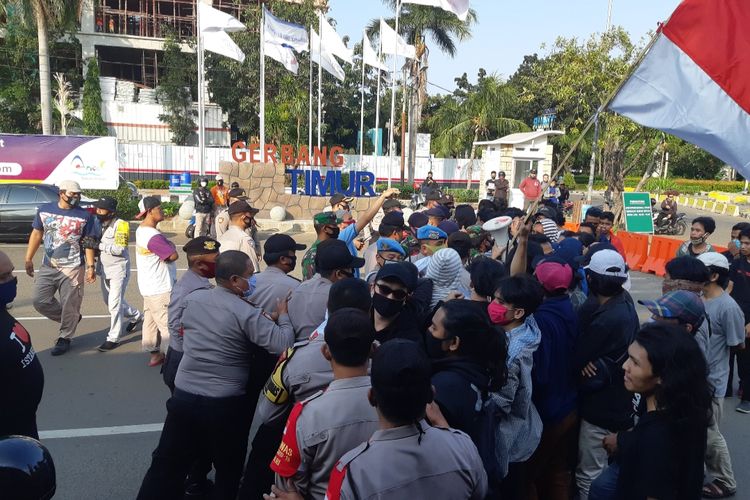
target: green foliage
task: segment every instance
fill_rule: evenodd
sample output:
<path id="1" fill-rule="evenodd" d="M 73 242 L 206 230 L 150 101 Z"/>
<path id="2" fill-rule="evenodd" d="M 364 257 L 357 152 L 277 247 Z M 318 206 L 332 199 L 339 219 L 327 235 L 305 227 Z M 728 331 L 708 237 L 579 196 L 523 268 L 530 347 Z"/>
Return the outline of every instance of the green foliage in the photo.
<path id="1" fill-rule="evenodd" d="M 125 220 L 131 220 L 138 212 L 138 200 L 132 199 L 132 194 L 125 183 L 121 183 L 117 190 L 84 190 L 84 196 L 93 199 L 97 199 L 106 196 L 111 196 L 117 200 L 117 212 L 119 217 Z"/>
<path id="2" fill-rule="evenodd" d="M 97 136 L 107 136 L 108 132 L 101 115 L 101 91 L 99 79 L 99 68 L 95 57 L 88 60 L 87 68 L 87 72 L 84 84 L 83 93 L 83 131 L 84 135 Z"/>
<path id="3" fill-rule="evenodd" d="M 192 101 L 191 88 L 195 82 L 197 71 L 195 64 L 195 56 L 182 52 L 175 34 L 169 31 L 164 43 L 164 60 L 165 74 L 160 80 L 160 84 L 158 88 L 158 97 L 166 112 L 159 115 L 159 120 L 169 125 L 173 143 L 180 145 L 188 145 L 193 136 L 196 125 L 194 119 L 197 115 L 196 111 L 192 109 Z"/>
<path id="4" fill-rule="evenodd" d="M 412 198 L 411 197 L 414 193 L 414 189 L 412 185 L 404 183 L 405 184 L 392 183 L 391 187 L 399 189 L 400 191 L 398 198 L 403 200 Z M 374 190 L 378 193 L 382 193 L 384 191 L 388 189 L 388 183 L 377 183 Z"/>
<path id="5" fill-rule="evenodd" d="M 744 188 L 744 182 L 740 181 L 705 180 L 673 178 L 669 178 L 664 181 L 660 179 L 652 178 L 648 180 L 643 189 L 647 191 L 656 192 L 661 185 L 662 190 L 673 189 L 677 191 L 681 194 L 696 194 L 703 192 L 718 191 L 732 193 L 736 193 L 741 192 Z M 625 179 L 624 185 L 628 188 L 635 188 L 640 180 L 640 177 L 629 177 Z M 603 179 L 596 178 L 594 184 L 594 190 L 602 190 L 606 189 L 606 185 Z M 588 176 L 575 176 L 575 181 L 580 187 L 585 187 L 588 181 Z"/>
<path id="6" fill-rule="evenodd" d="M 566 172 L 563 177 L 563 181 L 568 189 L 572 190 L 576 188 L 576 180 L 575 176 L 571 173 L 570 172 Z"/>
<path id="7" fill-rule="evenodd" d="M 458 189 L 450 188 L 445 190 L 448 193 L 453 195 L 455 203 L 476 203 L 479 198 L 479 191 L 476 189 Z"/>
<path id="8" fill-rule="evenodd" d="M 688 177 L 694 179 L 705 179 L 712 180 L 716 179 L 724 163 L 709 153 L 691 144 L 681 140 L 670 141 L 667 149 L 670 153 L 669 164 L 669 174 L 678 177 Z"/>
<path id="9" fill-rule="evenodd" d="M 175 202 L 163 202 L 161 205 L 164 216 L 167 218 L 173 217 L 178 214 L 181 203 Z"/>
<path id="10" fill-rule="evenodd" d="M 131 181 L 140 189 L 169 189 L 169 181 L 164 179 L 153 179 L 151 180 L 137 180 Z"/>

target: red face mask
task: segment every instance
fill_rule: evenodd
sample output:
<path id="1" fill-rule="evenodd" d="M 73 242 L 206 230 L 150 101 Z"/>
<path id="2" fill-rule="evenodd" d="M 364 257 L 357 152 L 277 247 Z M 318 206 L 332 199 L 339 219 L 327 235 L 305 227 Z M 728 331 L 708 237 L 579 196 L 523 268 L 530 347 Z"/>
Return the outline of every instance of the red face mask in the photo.
<path id="1" fill-rule="evenodd" d="M 493 324 L 506 325 L 510 323 L 513 319 L 507 319 L 506 317 L 509 310 L 507 307 L 494 301 L 489 303 L 487 308 L 490 319 Z"/>
<path id="2" fill-rule="evenodd" d="M 208 278 L 215 278 L 216 272 L 216 266 L 215 262 L 203 262 L 201 263 L 205 266 L 205 270 L 202 274 L 203 277 Z"/>

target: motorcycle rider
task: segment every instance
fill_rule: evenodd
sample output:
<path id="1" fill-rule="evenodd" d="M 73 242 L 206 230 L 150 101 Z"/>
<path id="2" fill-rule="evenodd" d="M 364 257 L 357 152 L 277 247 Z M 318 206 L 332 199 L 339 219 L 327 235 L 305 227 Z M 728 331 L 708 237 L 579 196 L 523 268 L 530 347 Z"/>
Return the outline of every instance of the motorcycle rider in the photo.
<path id="1" fill-rule="evenodd" d="M 661 211 L 657 217 L 656 222 L 657 227 L 663 225 L 664 219 L 667 219 L 667 223 L 672 226 L 675 222 L 677 217 L 677 203 L 674 197 L 676 193 L 673 191 L 666 191 L 666 197 L 661 204 Z"/>
<path id="2" fill-rule="evenodd" d="M 193 196 L 195 207 L 195 220 L 194 237 L 206 236 L 209 232 L 210 220 L 210 216 L 212 212 L 214 201 L 212 194 L 208 189 L 208 177 L 202 177 L 199 182 L 199 187 L 194 191 Z"/>

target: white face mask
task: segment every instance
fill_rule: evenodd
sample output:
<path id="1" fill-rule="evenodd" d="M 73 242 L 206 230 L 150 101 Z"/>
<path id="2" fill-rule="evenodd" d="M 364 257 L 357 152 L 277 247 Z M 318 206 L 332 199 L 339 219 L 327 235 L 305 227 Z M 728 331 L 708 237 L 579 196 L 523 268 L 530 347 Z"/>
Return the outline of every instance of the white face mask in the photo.
<path id="1" fill-rule="evenodd" d="M 207 186 L 207 182 L 200 182 L 200 186 L 202 187 L 206 187 Z"/>

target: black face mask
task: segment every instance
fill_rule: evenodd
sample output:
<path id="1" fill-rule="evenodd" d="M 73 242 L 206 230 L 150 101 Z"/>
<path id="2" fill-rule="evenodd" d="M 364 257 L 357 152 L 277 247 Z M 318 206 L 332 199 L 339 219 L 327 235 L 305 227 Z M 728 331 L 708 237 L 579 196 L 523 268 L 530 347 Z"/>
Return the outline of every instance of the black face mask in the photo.
<path id="1" fill-rule="evenodd" d="M 375 292 L 372 299 L 374 309 L 382 316 L 386 318 L 390 318 L 396 316 L 403 310 L 405 303 L 402 301 L 391 299 Z"/>
<path id="2" fill-rule="evenodd" d="M 245 217 L 244 219 L 243 217 L 243 222 L 247 227 L 251 227 L 252 223 L 252 218 L 250 217 Z"/>
<path id="3" fill-rule="evenodd" d="M 430 359 L 436 360 L 445 358 L 448 353 L 442 349 L 443 342 L 449 339 L 440 339 L 433 337 L 431 333 L 428 330 L 425 335 L 425 344 L 427 353 Z"/>
<path id="4" fill-rule="evenodd" d="M 288 264 L 292 271 L 293 270 L 297 267 L 296 266 L 297 256 L 285 256 L 285 258 L 289 259 L 290 262 Z"/>
<path id="5" fill-rule="evenodd" d="M 96 216 L 100 222 L 105 223 L 112 219 L 115 216 L 113 215 L 115 214 L 111 213 L 107 215 L 96 214 Z"/>
<path id="6" fill-rule="evenodd" d="M 81 198 L 80 200 L 80 196 L 68 196 L 66 194 L 64 200 L 72 207 L 76 207 L 80 204 Z"/>
<path id="7" fill-rule="evenodd" d="M 338 237 L 340 233 L 340 230 L 337 226 L 335 229 L 329 232 L 330 231 L 326 231 L 326 233 L 330 238 L 334 239 L 338 238 Z"/>
<path id="8" fill-rule="evenodd" d="M 223 186 L 223 180 L 219 180 L 218 182 L 217 180 L 217 185 L 219 186 Z"/>

